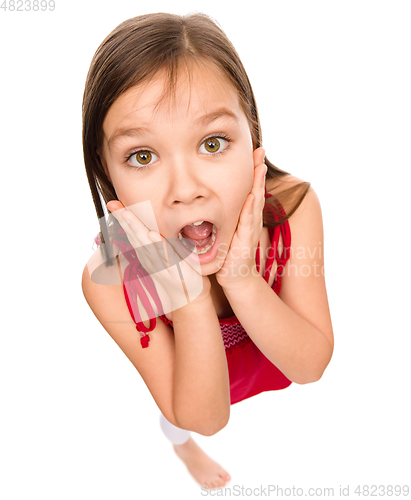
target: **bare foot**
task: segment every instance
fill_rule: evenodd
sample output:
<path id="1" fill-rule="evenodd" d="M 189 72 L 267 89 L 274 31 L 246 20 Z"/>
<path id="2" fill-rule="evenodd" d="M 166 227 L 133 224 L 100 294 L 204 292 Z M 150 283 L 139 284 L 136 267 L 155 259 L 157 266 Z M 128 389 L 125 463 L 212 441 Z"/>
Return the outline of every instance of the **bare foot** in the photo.
<path id="1" fill-rule="evenodd" d="M 216 462 L 209 457 L 197 444 L 190 436 L 186 443 L 179 445 L 172 445 L 177 455 L 183 461 L 194 478 L 201 486 L 205 485 L 209 488 L 218 488 L 223 486 L 232 479 L 229 474 Z"/>

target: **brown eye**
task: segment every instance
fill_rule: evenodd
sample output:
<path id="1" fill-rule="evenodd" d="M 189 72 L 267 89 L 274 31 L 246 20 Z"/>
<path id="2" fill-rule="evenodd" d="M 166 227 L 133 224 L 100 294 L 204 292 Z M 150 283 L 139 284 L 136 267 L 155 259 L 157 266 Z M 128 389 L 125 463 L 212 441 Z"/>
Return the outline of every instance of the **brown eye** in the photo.
<path id="1" fill-rule="evenodd" d="M 217 152 L 220 148 L 220 143 L 218 139 L 214 137 L 206 140 L 204 143 L 205 148 L 208 152 L 213 153 Z"/>
<path id="2" fill-rule="evenodd" d="M 157 155 L 149 150 L 142 149 L 130 154 L 127 158 L 127 162 L 128 166 L 134 167 L 136 169 L 149 168 L 159 159 Z"/>
<path id="3" fill-rule="evenodd" d="M 143 165 L 147 165 L 151 161 L 152 157 L 152 154 L 148 151 L 140 151 L 135 154 L 137 162 Z"/>
<path id="4" fill-rule="evenodd" d="M 205 139 L 199 148 L 199 152 L 205 154 L 209 154 L 222 153 L 229 145 L 230 139 L 219 136 L 212 136 Z"/>

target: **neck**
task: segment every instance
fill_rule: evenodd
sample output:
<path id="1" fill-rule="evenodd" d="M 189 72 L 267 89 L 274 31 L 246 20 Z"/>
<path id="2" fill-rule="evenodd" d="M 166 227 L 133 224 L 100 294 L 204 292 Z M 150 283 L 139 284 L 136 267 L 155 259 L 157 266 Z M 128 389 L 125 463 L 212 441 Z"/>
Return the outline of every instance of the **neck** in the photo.
<path id="1" fill-rule="evenodd" d="M 216 278 L 216 274 L 215 273 L 213 274 L 208 275 L 208 277 L 213 288 L 214 287 L 221 287 L 218 283 Z"/>

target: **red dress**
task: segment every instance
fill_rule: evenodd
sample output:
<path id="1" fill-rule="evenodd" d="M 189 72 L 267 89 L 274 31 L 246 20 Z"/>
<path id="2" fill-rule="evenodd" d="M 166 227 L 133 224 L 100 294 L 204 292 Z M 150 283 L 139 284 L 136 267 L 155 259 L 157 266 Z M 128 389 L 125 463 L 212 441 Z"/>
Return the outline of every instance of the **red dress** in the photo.
<path id="1" fill-rule="evenodd" d="M 235 315 L 229 318 L 219 319 L 220 326 L 224 343 L 229 373 L 231 405 L 265 391 L 278 390 L 288 387 L 291 383 L 279 369 L 269 361 L 252 341 L 238 320 Z M 162 311 L 161 303 L 151 279 L 139 263 L 134 250 L 120 245 L 120 249 L 129 262 L 124 274 L 123 286 L 126 302 L 137 329 L 141 336 L 141 344 L 143 348 L 149 347 L 149 338 L 148 333 L 154 329 L 156 324 L 156 316 L 142 286 L 136 278 L 138 276 L 151 295 L 156 305 L 158 311 Z M 288 220 L 281 225 L 274 227 L 268 227 L 271 244 L 263 277 L 268 283 L 271 268 L 275 259 L 277 260 L 277 269 L 272 288 L 275 293 L 280 294 L 282 271 L 290 255 L 291 237 Z M 151 318 L 149 328 L 145 327 L 141 320 L 136 301 L 137 294 Z M 284 249 L 280 258 L 277 254 L 277 250 L 280 234 L 282 235 Z M 256 255 L 256 265 L 259 272 L 260 266 L 260 245 L 258 244 Z M 173 324 L 164 314 L 158 317 L 172 328 Z M 273 211 L 273 207 L 266 205 L 264 210 L 269 210 L 277 221 L 279 216 Z M 279 205 L 280 211 L 284 214 L 283 208 Z M 266 198 L 272 195 L 265 193 Z"/>

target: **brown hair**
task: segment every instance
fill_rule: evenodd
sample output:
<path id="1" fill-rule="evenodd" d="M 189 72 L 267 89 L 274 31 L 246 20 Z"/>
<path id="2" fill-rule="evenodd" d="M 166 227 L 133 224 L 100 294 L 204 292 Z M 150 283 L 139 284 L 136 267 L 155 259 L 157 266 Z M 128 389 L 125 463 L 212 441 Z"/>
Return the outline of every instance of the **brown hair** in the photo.
<path id="1" fill-rule="evenodd" d="M 135 85 L 154 76 L 161 69 L 166 69 L 169 79 L 169 91 L 175 88 L 177 71 L 179 63 L 196 62 L 200 60 L 212 63 L 223 72 L 238 92 L 240 104 L 249 122 L 254 148 L 262 146 L 261 128 L 254 96 L 247 74 L 235 49 L 219 26 L 210 18 L 204 14 L 194 14 L 183 16 L 165 13 L 156 13 L 131 18 L 118 25 L 105 39 L 98 48 L 93 58 L 87 75 L 83 99 L 82 115 L 83 121 L 83 152 L 87 175 L 101 229 L 102 250 L 108 252 L 108 261 L 111 262 L 111 252 L 105 248 L 104 242 L 109 240 L 100 194 L 105 203 L 117 199 L 117 195 L 102 165 L 97 150 L 102 151 L 102 141 L 103 121 L 110 107 L 121 94 Z M 263 216 L 264 226 L 273 226 L 281 224 L 293 214 L 302 201 L 310 186 L 309 182 L 303 182 L 281 192 L 279 196 L 267 198 L 266 205 L 272 205 L 277 209 L 281 197 L 281 204 L 285 209 L 285 214 L 275 221 L 269 216 L 270 212 L 265 210 Z M 288 173 L 276 167 L 265 157 L 265 163 L 268 167 L 267 178 L 276 178 L 280 181 Z"/>

